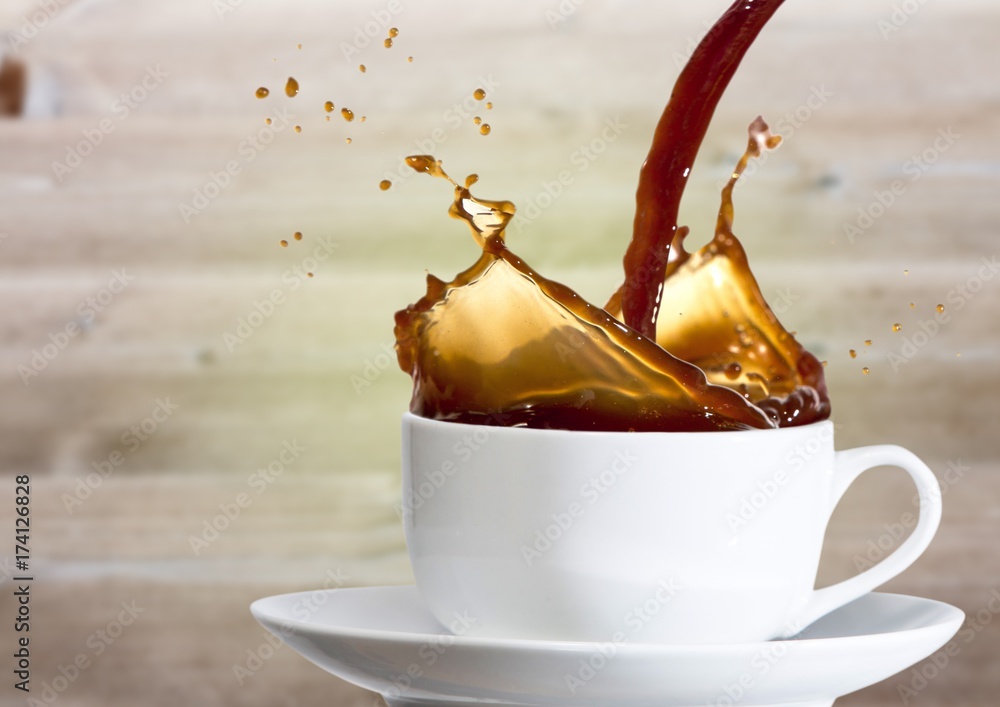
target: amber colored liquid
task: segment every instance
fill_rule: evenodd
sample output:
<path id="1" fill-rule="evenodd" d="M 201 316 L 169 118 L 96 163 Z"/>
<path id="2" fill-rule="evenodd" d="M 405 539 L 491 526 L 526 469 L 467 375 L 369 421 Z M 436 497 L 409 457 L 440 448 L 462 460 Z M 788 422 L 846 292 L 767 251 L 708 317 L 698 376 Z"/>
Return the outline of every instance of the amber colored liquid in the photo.
<path id="1" fill-rule="evenodd" d="M 466 222 L 482 252 L 477 262 L 449 283 L 428 275 L 426 296 L 395 315 L 399 366 L 414 378 L 411 412 L 430 418 L 483 424 L 581 430 L 710 431 L 802 425 L 830 416 L 822 365 L 780 325 L 761 293 L 733 230 L 733 187 L 750 160 L 780 143 L 759 117 L 751 126 L 748 148 L 723 192 L 714 240 L 693 254 L 682 248 L 687 229 L 675 224 L 680 193 L 719 97 L 747 48 L 782 0 L 740 0 L 724 16 L 698 48 L 678 82 L 641 175 L 635 228 L 626 261 L 626 283 L 601 310 L 567 287 L 544 278 L 506 247 L 504 230 L 516 212 L 511 202 L 479 200 L 452 180 L 456 195 L 449 214 Z M 408 157 L 411 168 L 451 181 L 432 156 Z"/>

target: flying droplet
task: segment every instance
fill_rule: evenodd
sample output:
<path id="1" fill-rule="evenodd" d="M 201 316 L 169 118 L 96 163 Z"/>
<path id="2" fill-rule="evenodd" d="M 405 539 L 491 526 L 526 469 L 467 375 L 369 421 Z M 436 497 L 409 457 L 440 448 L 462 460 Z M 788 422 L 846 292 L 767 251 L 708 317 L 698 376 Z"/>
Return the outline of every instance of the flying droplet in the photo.
<path id="1" fill-rule="evenodd" d="M 271 118 L 266 118 L 265 120 L 265 124 L 267 125 L 271 125 L 273 121 L 272 120 Z"/>
<path id="2" fill-rule="evenodd" d="M 299 125 L 295 125 L 294 127 L 294 131 L 297 133 L 301 133 L 302 131 L 302 127 Z"/>
<path id="3" fill-rule="evenodd" d="M 385 48 L 391 48 L 393 45 L 393 39 L 391 38 L 386 38 L 383 43 Z"/>
<path id="4" fill-rule="evenodd" d="M 864 375 L 868 375 L 870 372 L 870 368 L 868 367 L 863 367 L 862 371 Z"/>
<path id="5" fill-rule="evenodd" d="M 351 144 L 352 142 L 352 138 L 348 137 L 344 139 L 347 144 Z"/>
<path id="6" fill-rule="evenodd" d="M 939 313 L 944 313 L 946 307 L 942 304 L 938 304 L 936 307 L 936 311 Z"/>
<path id="7" fill-rule="evenodd" d="M 493 108 L 493 103 L 491 102 L 487 102 L 486 105 L 487 110 L 492 110 Z"/>
<path id="8" fill-rule="evenodd" d="M 324 108 L 325 112 L 330 113 L 335 109 L 335 104 L 331 101 L 326 101 L 324 105 Z"/>
<path id="9" fill-rule="evenodd" d="M 291 98 L 297 96 L 299 92 L 300 88 L 298 81 L 294 77 L 289 77 L 286 83 L 285 90 L 286 95 Z"/>
<path id="10" fill-rule="evenodd" d="M 483 123 L 480 127 L 480 132 L 482 135 L 486 135 L 490 134 L 491 130 L 491 126 L 487 123 Z"/>
<path id="11" fill-rule="evenodd" d="M 354 120 L 354 112 L 347 108 L 341 108 L 341 114 L 345 121 L 350 122 Z"/>
<path id="12" fill-rule="evenodd" d="M 296 241 L 301 241 L 303 238 L 303 234 L 300 232 L 296 232 L 292 235 Z"/>
<path id="13" fill-rule="evenodd" d="M 907 269 L 904 270 L 904 275 L 909 275 L 909 270 Z"/>
<path id="14" fill-rule="evenodd" d="M 871 342 L 873 341 L 869 339 L 864 341 L 865 346 L 871 346 L 873 342 Z"/>
<path id="15" fill-rule="evenodd" d="M 481 117 L 477 116 L 473 117 L 473 122 L 477 125 L 481 125 L 482 121 Z"/>
<path id="16" fill-rule="evenodd" d="M 477 88 L 473 93 L 473 97 L 477 100 L 483 100 L 486 96 L 485 90 L 481 88 Z"/>
<path id="17" fill-rule="evenodd" d="M 408 56 L 407 59 L 408 63 L 412 63 L 413 61 L 413 56 Z"/>
<path id="18" fill-rule="evenodd" d="M 893 324 L 892 329 L 895 333 L 901 331 L 902 327 L 900 323 L 897 323 Z"/>
<path id="19" fill-rule="evenodd" d="M 915 309 L 916 306 L 915 303 L 911 302 L 909 305 L 911 309 Z"/>
<path id="20" fill-rule="evenodd" d="M 379 187 L 382 191 L 386 191 L 390 189 L 392 185 L 391 181 L 386 179 L 387 180 L 383 180 L 379 183 Z"/>
<path id="21" fill-rule="evenodd" d="M 856 350 L 850 348 L 849 353 L 852 359 L 854 359 L 857 357 L 857 353 Z"/>
<path id="22" fill-rule="evenodd" d="M 297 49 L 301 50 L 303 45 L 300 43 L 297 44 Z"/>
<path id="23" fill-rule="evenodd" d="M 394 38 L 398 36 L 399 32 L 398 28 L 393 27 L 389 29 L 388 34 L 389 38 Z"/>
<path id="24" fill-rule="evenodd" d="M 270 92 L 268 88 L 264 87 L 260 87 L 256 90 L 255 94 L 258 99 L 263 99 L 269 96 Z"/>
<path id="25" fill-rule="evenodd" d="M 280 246 L 283 248 L 287 248 L 289 244 L 287 240 L 283 239 L 279 241 Z"/>
<path id="26" fill-rule="evenodd" d="M 359 70 L 361 73 L 365 73 L 367 70 L 365 65 L 364 64 L 360 64 L 359 66 Z"/>

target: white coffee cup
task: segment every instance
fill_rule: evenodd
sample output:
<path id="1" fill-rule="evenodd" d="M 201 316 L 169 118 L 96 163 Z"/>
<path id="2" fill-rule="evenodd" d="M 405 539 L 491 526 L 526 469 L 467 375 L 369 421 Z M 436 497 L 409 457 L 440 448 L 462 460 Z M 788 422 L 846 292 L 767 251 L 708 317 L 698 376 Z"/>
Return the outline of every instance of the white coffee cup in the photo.
<path id="1" fill-rule="evenodd" d="M 791 636 L 821 616 L 865 594 L 906 569 L 928 547 L 941 519 L 941 492 L 934 474 L 913 453 L 896 446 L 874 446 L 834 452 L 834 423 L 826 421 L 795 428 L 728 432 L 664 433 L 588 432 L 483 426 L 437 421 L 406 414 L 403 419 L 403 519 L 409 554 L 419 589 L 431 613 L 446 627 L 460 619 L 473 635 L 519 639 L 665 643 L 735 643 Z M 866 470 L 883 465 L 901 467 L 912 476 L 920 497 L 920 518 L 910 537 L 883 562 L 846 581 L 815 591 L 814 586 L 826 527 L 836 504 L 853 481 Z"/>

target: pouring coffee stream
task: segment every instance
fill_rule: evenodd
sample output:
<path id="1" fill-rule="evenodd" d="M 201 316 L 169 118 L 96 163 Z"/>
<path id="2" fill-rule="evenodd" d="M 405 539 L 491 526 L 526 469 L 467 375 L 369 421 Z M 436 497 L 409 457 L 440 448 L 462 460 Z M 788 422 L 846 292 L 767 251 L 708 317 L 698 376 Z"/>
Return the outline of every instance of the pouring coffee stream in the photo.
<path id="1" fill-rule="evenodd" d="M 505 245 L 504 230 L 516 212 L 511 202 L 479 200 L 468 191 L 475 178 L 456 188 L 450 215 L 466 221 L 483 252 L 477 262 L 449 283 L 428 275 L 427 293 L 420 301 L 397 313 L 395 330 L 399 365 L 414 378 L 411 412 L 425 417 L 469 423 L 579 430 L 690 431 L 728 430 L 802 425 L 827 418 L 831 412 L 821 365 L 776 320 L 751 273 L 744 250 L 733 233 L 733 187 L 750 160 L 780 143 L 760 117 L 751 125 L 748 148 L 723 192 L 715 239 L 693 254 L 682 249 L 687 229 L 675 225 L 681 192 L 718 100 L 753 39 L 781 3 L 777 0 L 751 0 L 733 5 L 699 45 L 677 83 L 640 178 L 634 234 L 626 258 L 626 282 L 602 310 L 569 289 L 538 274 Z M 431 155 L 408 157 L 408 164 L 415 170 L 452 181 Z M 653 311 L 636 319 L 630 312 Z"/>

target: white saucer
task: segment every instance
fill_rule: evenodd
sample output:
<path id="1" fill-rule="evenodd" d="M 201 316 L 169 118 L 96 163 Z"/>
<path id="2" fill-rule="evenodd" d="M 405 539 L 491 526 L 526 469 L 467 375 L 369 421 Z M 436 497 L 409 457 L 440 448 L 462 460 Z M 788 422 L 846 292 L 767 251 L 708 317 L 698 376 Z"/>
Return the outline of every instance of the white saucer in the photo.
<path id="1" fill-rule="evenodd" d="M 892 594 L 872 593 L 819 620 L 794 640 L 721 646 L 625 644 L 614 649 L 595 643 L 493 639 L 454 635 L 442 629 L 426 610 L 415 587 L 375 587 L 289 594 L 258 600 L 250 608 L 255 618 L 310 661 L 348 682 L 383 695 L 391 707 L 484 705 L 503 706 L 628 707 L 782 706 L 787 707 L 830 707 L 838 697 L 883 680 L 930 655 L 956 633 L 965 618 L 961 610 L 937 601 Z"/>

